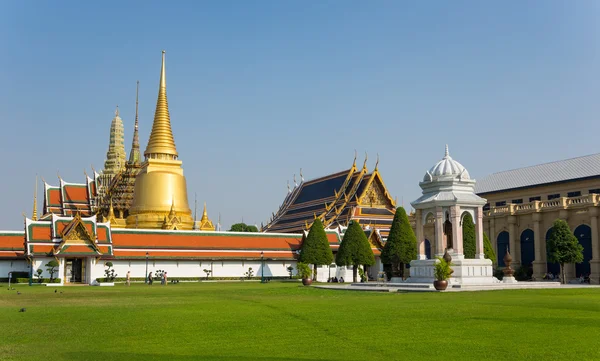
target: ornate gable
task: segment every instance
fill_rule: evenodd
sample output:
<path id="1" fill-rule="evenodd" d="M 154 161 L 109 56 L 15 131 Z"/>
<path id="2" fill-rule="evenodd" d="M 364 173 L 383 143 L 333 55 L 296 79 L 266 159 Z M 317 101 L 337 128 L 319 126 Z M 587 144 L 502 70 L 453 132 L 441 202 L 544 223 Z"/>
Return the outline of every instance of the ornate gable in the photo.
<path id="1" fill-rule="evenodd" d="M 78 253 L 88 253 L 101 255 L 101 253 L 96 244 L 95 236 L 89 232 L 82 220 L 80 214 L 76 214 L 70 223 L 65 227 L 61 233 L 62 242 L 55 247 L 54 252 L 55 255 L 67 253 L 67 250 L 72 247 Z M 80 249 L 82 246 L 89 251 L 83 252 Z"/>
<path id="2" fill-rule="evenodd" d="M 363 192 L 359 197 L 358 201 L 361 206 L 366 207 L 395 207 L 395 202 L 390 196 L 384 184 L 378 171 L 376 170 L 373 174 L 371 178 L 369 179 L 369 183 Z"/>

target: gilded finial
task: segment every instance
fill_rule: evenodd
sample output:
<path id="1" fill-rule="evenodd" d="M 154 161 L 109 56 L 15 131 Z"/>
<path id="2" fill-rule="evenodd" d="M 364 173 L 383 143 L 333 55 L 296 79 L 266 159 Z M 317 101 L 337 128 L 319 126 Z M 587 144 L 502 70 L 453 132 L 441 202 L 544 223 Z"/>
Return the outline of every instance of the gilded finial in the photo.
<path id="1" fill-rule="evenodd" d="M 302 172 L 302 168 L 300 168 L 300 174 L 301 182 L 304 182 L 304 178 Z"/>
<path id="2" fill-rule="evenodd" d="M 60 175 L 58 169 L 57 171 L 57 176 L 60 182 L 61 180 L 62 182 L 62 179 Z"/>
<path id="3" fill-rule="evenodd" d="M 115 218 L 113 205 L 112 196 L 110 199 L 110 203 L 108 217 L 109 221 Z"/>
<path id="4" fill-rule="evenodd" d="M 120 106 L 116 105 L 115 116 L 118 117 L 119 117 L 119 107 Z"/>
<path id="5" fill-rule="evenodd" d="M 365 154 L 365 159 L 363 165 L 363 169 L 366 169 L 366 165 L 368 160 L 368 155 L 366 151 Z"/>
<path id="6" fill-rule="evenodd" d="M 375 166 L 374 171 L 377 171 L 378 169 L 379 159 L 379 155 L 377 152 L 377 157 Z"/>
<path id="7" fill-rule="evenodd" d="M 205 221 L 208 220 L 208 216 L 207 211 L 206 202 L 204 202 L 203 214 L 202 215 L 201 221 Z"/>
<path id="8" fill-rule="evenodd" d="M 35 221 L 38 219 L 37 216 L 37 195 L 38 181 L 38 177 L 36 173 L 36 179 L 34 191 L 34 198 L 33 203 L 32 220 Z"/>
<path id="9" fill-rule="evenodd" d="M 295 185 L 296 188 L 298 185 L 296 180 L 296 176 L 294 173 L 293 177 L 293 181 Z"/>
<path id="10" fill-rule="evenodd" d="M 353 163 L 353 167 L 356 167 L 357 154 L 357 150 L 355 148 L 354 152 L 355 152 Z"/>
<path id="11" fill-rule="evenodd" d="M 291 190 L 289 181 L 288 179 L 287 184 L 288 193 L 291 193 Z"/>
<path id="12" fill-rule="evenodd" d="M 172 131 L 167 99 L 166 82 L 165 57 L 165 52 L 163 49 L 162 56 L 162 60 L 158 95 L 153 125 L 147 147 L 144 153 L 145 157 L 149 158 L 151 154 L 157 154 L 166 155 L 176 160 L 178 155 L 176 148 Z"/>

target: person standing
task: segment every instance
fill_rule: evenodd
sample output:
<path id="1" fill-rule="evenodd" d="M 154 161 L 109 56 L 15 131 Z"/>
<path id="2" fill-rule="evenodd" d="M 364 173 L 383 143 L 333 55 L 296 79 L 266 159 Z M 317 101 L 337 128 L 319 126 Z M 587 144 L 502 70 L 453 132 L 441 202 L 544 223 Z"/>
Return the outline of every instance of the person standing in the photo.
<path id="1" fill-rule="evenodd" d="M 130 286 L 130 271 L 128 271 L 126 275 L 126 285 L 129 286 Z"/>
<path id="2" fill-rule="evenodd" d="M 166 285 L 167 283 L 167 273 L 165 272 L 163 272 L 163 277 L 162 281 L 163 285 Z"/>
<path id="3" fill-rule="evenodd" d="M 152 285 L 153 280 L 152 273 L 151 271 L 148 275 L 148 284 L 151 285 Z"/>

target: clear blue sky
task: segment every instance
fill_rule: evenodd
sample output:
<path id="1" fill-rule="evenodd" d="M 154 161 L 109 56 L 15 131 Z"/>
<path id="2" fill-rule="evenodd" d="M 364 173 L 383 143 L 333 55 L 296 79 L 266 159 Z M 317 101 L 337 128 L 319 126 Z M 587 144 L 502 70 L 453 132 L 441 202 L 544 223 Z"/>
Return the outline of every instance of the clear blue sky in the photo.
<path id="1" fill-rule="evenodd" d="M 191 206 L 196 192 L 199 202 L 207 201 L 210 217 L 216 222 L 219 211 L 225 226 L 241 220 L 258 225 L 277 209 L 286 193 L 286 183 L 301 167 L 307 180 L 350 167 L 355 149 L 359 150 L 359 163 L 367 150 L 371 170 L 379 152 L 381 171 L 391 194 L 407 205 L 421 194 L 418 183 L 427 169 L 442 157 L 447 142 L 452 156 L 466 166 L 475 179 L 497 171 L 599 152 L 600 76 L 599 3 L 594 1 L 523 1 L 501 2 L 467 1 L 338 1 L 98 1 L 0 1 L 0 119 L 3 129 L 0 133 L 0 229 L 22 229 L 22 211 L 30 214 L 36 173 L 57 185 L 57 170 L 66 181 L 83 182 L 85 169 L 102 168 L 108 144 L 109 127 L 117 103 L 125 123 L 127 152 L 130 146 L 134 117 L 136 80 L 140 80 L 140 120 L 142 151 L 148 138 L 156 100 L 162 49 L 167 51 L 167 86 L 173 131 L 187 179 Z"/>

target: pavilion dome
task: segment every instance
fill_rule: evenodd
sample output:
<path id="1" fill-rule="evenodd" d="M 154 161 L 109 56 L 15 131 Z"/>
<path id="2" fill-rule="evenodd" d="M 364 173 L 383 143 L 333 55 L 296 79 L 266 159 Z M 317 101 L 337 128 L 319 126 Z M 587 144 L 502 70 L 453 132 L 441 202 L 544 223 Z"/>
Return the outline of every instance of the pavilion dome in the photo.
<path id="1" fill-rule="evenodd" d="M 464 166 L 450 157 L 447 144 L 446 146 L 445 156 L 428 171 L 425 175 L 423 179 L 424 182 L 432 181 L 435 178 L 444 177 L 442 178 L 451 177 L 459 177 L 462 179 L 470 179 L 469 173 Z"/>

